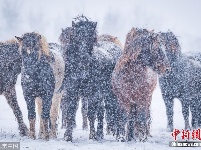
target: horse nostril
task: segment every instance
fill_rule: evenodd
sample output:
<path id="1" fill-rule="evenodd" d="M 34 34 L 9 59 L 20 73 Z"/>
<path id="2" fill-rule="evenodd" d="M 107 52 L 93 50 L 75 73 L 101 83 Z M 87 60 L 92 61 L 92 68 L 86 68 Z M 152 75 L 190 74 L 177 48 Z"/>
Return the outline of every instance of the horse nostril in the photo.
<path id="1" fill-rule="evenodd" d="M 171 71 L 171 66 L 170 68 L 169 64 L 165 71 L 167 72 Z"/>

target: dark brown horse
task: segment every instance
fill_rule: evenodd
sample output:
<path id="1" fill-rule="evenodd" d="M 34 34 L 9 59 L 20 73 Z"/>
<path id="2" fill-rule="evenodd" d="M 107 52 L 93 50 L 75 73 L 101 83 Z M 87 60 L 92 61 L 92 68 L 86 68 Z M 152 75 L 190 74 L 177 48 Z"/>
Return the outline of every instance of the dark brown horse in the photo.
<path id="1" fill-rule="evenodd" d="M 9 105 L 12 109 L 14 114 L 17 119 L 18 125 L 19 125 L 20 135 L 23 136 L 27 135 L 27 132 L 28 130 L 25 124 L 24 123 L 22 113 L 18 104 L 17 99 L 15 87 L 16 81 L 17 83 L 17 78 L 21 71 L 21 62 L 22 64 L 21 57 L 19 51 L 19 45 L 17 41 L 15 40 L 9 40 L 11 41 L 4 42 L 0 42 L 0 94 L 3 94 L 6 98 Z"/>
<path id="2" fill-rule="evenodd" d="M 30 138 L 34 139 L 36 138 L 35 131 L 36 116 L 35 107 L 35 98 L 40 97 L 42 101 L 42 111 L 41 116 L 43 124 L 43 136 L 44 140 L 49 140 L 48 122 L 49 122 L 50 117 L 50 113 L 52 102 L 52 100 L 54 93 L 56 81 L 55 80 L 54 71 L 50 63 L 51 59 L 50 51 L 46 39 L 41 35 L 35 32 L 30 32 L 32 33 L 26 33 L 21 36 L 23 37 L 16 37 L 18 40 L 20 44 L 22 63 L 22 77 L 21 81 L 23 92 L 24 97 L 27 104 L 28 113 L 28 117 L 30 125 L 30 132 L 29 134 Z"/>
<path id="3" fill-rule="evenodd" d="M 162 42 L 165 50 L 167 54 L 167 57 L 170 63 L 171 71 L 159 77 L 159 81 L 162 94 L 165 104 L 166 108 L 167 122 L 167 131 L 172 132 L 174 128 L 173 123 L 173 113 L 174 99 L 176 98 L 181 101 L 182 109 L 182 113 L 184 118 L 185 124 L 185 129 L 190 129 L 189 118 L 189 106 L 192 114 L 192 128 L 196 129 L 197 127 L 201 128 L 201 117 L 200 113 L 201 109 L 201 73 L 200 54 L 191 54 L 188 58 L 186 54 L 182 53 L 179 42 L 176 36 L 170 31 L 165 33 L 161 33 Z"/>
<path id="4" fill-rule="evenodd" d="M 123 54 L 118 61 L 113 72 L 113 78 L 112 80 L 113 90 L 117 97 L 120 104 L 122 108 L 126 113 L 128 117 L 128 121 L 127 126 L 128 127 L 127 134 L 127 140 L 130 141 L 135 136 L 140 140 L 146 140 L 150 133 L 150 122 L 151 124 L 150 108 L 152 97 L 153 92 L 156 86 L 157 80 L 157 73 L 164 73 L 168 67 L 168 62 L 166 58 L 165 54 L 160 47 L 160 37 L 156 34 L 149 31 L 145 29 L 132 28 L 130 32 L 127 34 L 125 46 Z"/>

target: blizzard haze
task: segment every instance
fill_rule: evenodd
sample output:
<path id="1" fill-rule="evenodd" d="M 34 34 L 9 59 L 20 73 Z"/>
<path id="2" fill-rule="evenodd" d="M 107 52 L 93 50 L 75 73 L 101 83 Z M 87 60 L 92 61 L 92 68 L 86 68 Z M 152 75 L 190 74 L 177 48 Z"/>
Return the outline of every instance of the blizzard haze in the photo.
<path id="1" fill-rule="evenodd" d="M 99 34 L 107 33 L 118 37 L 124 45 L 126 33 L 133 27 L 146 28 L 152 30 L 165 32 L 169 29 L 177 35 L 181 44 L 182 51 L 201 51 L 201 21 L 200 17 L 201 11 L 200 7 L 201 5 L 201 0 L 134 0 L 33 0 L 35 1 L 27 0 L 0 0 L 0 40 L 4 41 L 27 32 L 37 31 L 45 36 L 49 42 L 58 42 L 58 39 L 61 29 L 71 25 L 72 19 L 78 15 L 84 14 L 93 20 L 98 22 L 98 30 Z"/>
<path id="2" fill-rule="evenodd" d="M 23 33 L 36 31 L 45 36 L 49 42 L 54 42 L 59 43 L 58 38 L 61 32 L 61 28 L 71 27 L 72 19 L 82 14 L 88 17 L 93 21 L 98 22 L 98 34 L 110 34 L 118 37 L 124 45 L 126 35 L 132 27 L 145 28 L 152 30 L 166 32 L 170 30 L 178 37 L 183 52 L 194 51 L 201 52 L 201 0 L 0 0 L 0 41 L 5 41 L 14 38 L 14 36 L 21 36 Z M 151 109 L 152 122 L 151 133 L 153 136 L 150 141 L 145 143 L 125 142 L 126 143 L 117 142 L 112 135 L 106 135 L 102 142 L 93 141 L 88 139 L 89 131 L 82 131 L 82 119 L 80 106 L 76 117 L 77 127 L 73 133 L 73 143 L 64 141 L 63 138 L 65 130 L 60 130 L 61 122 L 61 112 L 58 121 L 59 128 L 58 139 L 45 142 L 39 139 L 35 140 L 28 139 L 27 137 L 20 137 L 19 134 L 17 122 L 4 96 L 0 95 L 0 142 L 9 142 L 7 141 L 21 142 L 21 150 L 45 150 L 49 149 L 54 150 L 75 150 L 79 149 L 86 150 L 106 150 L 111 149 L 120 150 L 124 149 L 129 150 L 155 150 L 181 150 L 184 148 L 169 148 L 168 143 L 173 140 L 170 132 L 166 132 L 167 119 L 165 105 L 158 85 L 153 95 Z M 27 107 L 24 98 L 22 88 L 20 84 L 20 80 L 21 76 L 18 76 L 18 81 L 16 85 L 17 97 L 20 107 L 22 111 L 24 120 L 27 126 L 29 124 L 27 114 L 28 116 Z M 174 109 L 174 127 L 180 130 L 184 128 L 184 120 L 182 114 L 181 104 L 179 100 L 175 100 Z M 36 125 L 37 136 L 39 129 L 39 120 L 37 115 L 37 127 Z M 192 148 L 185 148 L 185 150 L 194 149 Z M 105 131 L 106 124 L 104 124 L 104 133 Z"/>

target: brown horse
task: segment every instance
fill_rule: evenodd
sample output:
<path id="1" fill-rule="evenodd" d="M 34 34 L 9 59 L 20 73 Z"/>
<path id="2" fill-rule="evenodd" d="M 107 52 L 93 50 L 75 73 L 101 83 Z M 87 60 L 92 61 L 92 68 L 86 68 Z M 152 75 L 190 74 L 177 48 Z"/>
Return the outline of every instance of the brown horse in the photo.
<path id="1" fill-rule="evenodd" d="M 150 112 L 150 108 L 152 97 L 153 92 L 156 86 L 157 80 L 157 73 L 164 73 L 169 66 L 167 58 L 165 54 L 162 50 L 160 46 L 160 37 L 156 34 L 145 29 L 132 28 L 130 32 L 127 34 L 125 46 L 124 50 L 122 55 L 116 64 L 115 68 L 113 72 L 112 82 L 113 90 L 118 99 L 122 109 L 126 112 L 128 121 L 127 122 L 127 140 L 129 141 L 133 138 L 139 138 L 140 141 L 145 141 L 150 134 L 150 125 L 151 121 Z"/>
<path id="2" fill-rule="evenodd" d="M 102 41 L 111 42 L 119 46 L 123 52 L 123 46 L 117 37 L 106 34 L 103 34 L 98 36 L 98 41 Z"/>
<path id="3" fill-rule="evenodd" d="M 19 44 L 15 39 L 4 42 L 0 42 L 0 95 L 4 95 L 16 118 L 18 123 L 20 134 L 21 136 L 25 136 L 28 134 L 28 130 L 27 127 L 24 122 L 22 113 L 20 108 L 18 104 L 15 87 L 17 80 L 18 75 L 21 73 L 21 69 L 22 63 L 21 57 L 19 51 Z"/>

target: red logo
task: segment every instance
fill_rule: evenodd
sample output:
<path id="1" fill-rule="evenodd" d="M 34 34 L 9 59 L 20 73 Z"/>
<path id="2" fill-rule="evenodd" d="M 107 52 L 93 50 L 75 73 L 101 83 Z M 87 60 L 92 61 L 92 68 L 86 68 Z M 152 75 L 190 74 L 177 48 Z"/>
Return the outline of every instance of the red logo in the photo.
<path id="1" fill-rule="evenodd" d="M 173 129 L 175 130 L 171 133 L 173 134 L 171 134 L 175 141 L 176 141 L 179 134 L 180 132 L 181 134 L 181 139 L 184 140 L 189 140 L 191 138 L 194 140 L 201 140 L 201 129 L 192 130 L 192 131 L 182 129 L 182 131 L 181 131 L 178 129 Z"/>

